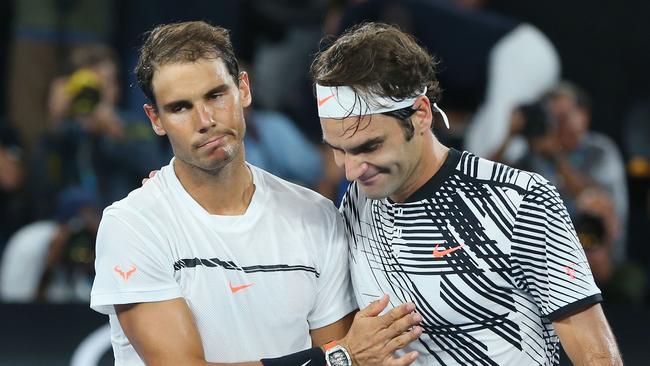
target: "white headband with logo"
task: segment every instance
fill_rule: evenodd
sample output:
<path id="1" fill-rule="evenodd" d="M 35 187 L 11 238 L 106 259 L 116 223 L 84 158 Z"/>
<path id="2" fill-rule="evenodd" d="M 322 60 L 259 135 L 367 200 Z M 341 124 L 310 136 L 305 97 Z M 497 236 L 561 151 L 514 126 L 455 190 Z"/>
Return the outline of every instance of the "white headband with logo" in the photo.
<path id="1" fill-rule="evenodd" d="M 353 116 L 357 116 L 382 113 L 413 106 L 418 97 L 409 98 L 399 101 L 389 98 L 374 95 L 370 97 L 371 104 L 369 104 L 355 92 L 351 87 L 345 86 L 322 86 L 316 83 L 316 91 L 318 106 L 318 115 L 322 118 L 330 118 L 341 119 Z M 438 107 L 436 103 L 433 103 L 434 108 L 441 114 L 447 128 L 449 129 L 449 123 L 446 114 Z M 427 88 L 425 87 L 423 92 L 417 97 L 426 95 Z"/>

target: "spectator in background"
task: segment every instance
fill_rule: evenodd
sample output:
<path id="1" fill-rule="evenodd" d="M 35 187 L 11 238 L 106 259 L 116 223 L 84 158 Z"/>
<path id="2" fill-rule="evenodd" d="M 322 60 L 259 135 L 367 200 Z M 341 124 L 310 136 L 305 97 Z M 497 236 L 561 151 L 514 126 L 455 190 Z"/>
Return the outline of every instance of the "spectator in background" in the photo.
<path id="1" fill-rule="evenodd" d="M 247 126 L 244 142 L 246 149 L 246 160 L 250 163 L 282 178 L 313 189 L 317 187 L 323 175 L 323 158 L 316 144 L 311 141 L 296 125 L 293 120 L 282 112 L 261 107 L 254 99 L 251 106 L 244 109 Z M 249 72 L 249 76 L 254 79 L 256 75 L 248 71 L 255 67 L 239 60 L 241 69 Z"/>
<path id="2" fill-rule="evenodd" d="M 450 115 L 451 120 L 456 123 L 452 131 L 461 135 L 450 135 L 444 130 L 438 131 L 439 137 L 453 147 L 460 148 L 463 140 L 466 148 L 479 156 L 489 157 L 496 151 L 507 135 L 510 114 L 516 106 L 535 101 L 557 81 L 560 73 L 560 62 L 556 50 L 549 40 L 533 25 L 499 15 L 459 7 L 451 1 L 389 0 L 366 0 L 348 8 L 344 13 L 339 31 L 363 21 L 380 21 L 398 25 L 402 30 L 413 35 L 431 52 L 440 59 L 440 81 L 445 89 L 445 98 L 440 104 Z M 525 143 L 517 138 L 515 143 L 507 149 L 505 155 L 511 163 L 525 152 Z M 470 122 L 464 135 L 463 118 L 468 118 Z"/>
<path id="3" fill-rule="evenodd" d="M 22 0 L 14 2 L 13 32 L 10 46 L 8 68 L 8 104 L 10 121 L 14 124 L 24 145 L 26 159 L 30 160 L 31 155 L 47 130 L 47 112 L 46 106 L 49 82 L 63 71 L 67 52 L 85 45 L 106 41 L 111 34 L 113 21 L 112 2 L 108 0 L 83 0 L 71 1 L 49 0 Z"/>
<path id="4" fill-rule="evenodd" d="M 13 235 L 7 244 L 7 248 L 2 254 L 0 265 L 0 300 L 10 302 L 26 302 L 37 301 L 64 302 L 75 301 L 88 302 L 90 297 L 90 288 L 94 274 L 93 266 L 94 258 L 94 245 L 101 212 L 94 194 L 79 187 L 73 187 L 64 191 L 58 196 L 56 212 L 54 219 L 40 220 L 24 226 Z"/>
<path id="5" fill-rule="evenodd" d="M 521 138 L 525 140 L 528 147 L 527 151 L 521 158 L 516 161 L 514 165 L 521 169 L 537 173 L 543 176 L 556 186 L 562 185 L 557 178 L 557 174 L 551 152 L 557 151 L 557 143 L 556 139 L 557 131 L 557 126 L 543 100 L 532 103 L 519 106 L 514 109 L 511 116 L 510 125 L 507 135 L 498 149 L 489 159 L 500 162 L 506 161 L 504 154 L 509 145 L 514 139 Z M 570 209 L 574 207 L 568 202 L 566 202 Z"/>
<path id="6" fill-rule="evenodd" d="M 590 102 L 585 92 L 571 83 L 563 82 L 553 88 L 545 98 L 535 103 L 518 107 L 512 114 L 510 129 L 507 137 L 492 158 L 496 160 L 502 160 L 505 147 L 514 136 L 524 136 L 530 149 L 517 163 L 518 167 L 541 174 L 558 187 L 566 202 L 585 250 L 596 281 L 611 300 L 633 303 L 643 302 L 645 281 L 643 270 L 632 261 L 627 261 L 627 220 L 629 216 L 629 200 L 627 194 L 627 181 L 620 152 L 611 140 L 605 135 L 589 130 L 590 114 Z"/>
<path id="7" fill-rule="evenodd" d="M 520 106 L 512 113 L 509 132 L 499 148 L 491 158 L 498 161 L 506 160 L 503 155 L 508 143 L 516 136 L 522 136 L 527 142 L 530 150 L 515 164 L 520 168 L 541 174 L 558 188 L 572 217 L 577 214 L 577 200 L 586 191 L 598 188 L 604 190 L 602 194 L 608 195 L 607 200 L 613 203 L 612 215 L 619 222 L 615 225 L 610 224 L 610 234 L 613 247 L 612 255 L 615 263 L 621 263 L 625 257 L 626 229 L 628 214 L 627 184 L 622 156 L 614 142 L 603 134 L 589 130 L 590 114 L 590 103 L 587 94 L 580 88 L 568 82 L 562 82 L 551 89 L 547 96 L 537 103 Z"/>
<path id="8" fill-rule="evenodd" d="M 251 51 L 250 60 L 253 64 L 253 71 L 255 75 L 253 87 L 256 91 L 256 102 L 262 109 L 283 110 L 287 105 L 287 99 L 305 77 L 311 59 L 311 55 L 317 51 L 318 42 L 322 35 L 321 26 L 322 18 L 328 5 L 328 1 L 318 0 L 297 1 L 293 0 L 247 0 L 242 2 L 242 23 L 248 25 L 240 29 Z M 304 122 L 306 126 L 312 126 L 313 119 Z"/>
<path id="9" fill-rule="evenodd" d="M 40 197 L 51 196 L 67 187 L 80 186 L 99 195 L 99 206 L 104 207 L 121 197 L 132 188 L 138 186 L 140 177 L 167 159 L 161 140 L 154 139 L 149 132 L 149 124 L 141 117 L 121 110 L 118 106 L 120 93 L 116 56 L 109 46 L 95 45 L 75 50 L 71 56 L 74 71 L 69 75 L 56 79 L 52 83 L 48 107 L 52 131 L 43 142 L 33 169 L 44 174 L 35 184 L 35 190 Z M 38 211 L 51 212 L 51 207 L 40 207 Z"/>
<path id="10" fill-rule="evenodd" d="M 293 172 L 273 169 L 268 163 L 276 165 L 284 152 L 279 151 L 288 149 L 292 146 L 275 143 L 272 150 L 267 148 L 271 145 L 266 144 L 266 152 L 271 158 L 260 159 L 261 155 L 247 142 L 247 160 L 264 168 L 271 168 L 270 172 L 290 180 L 295 180 L 312 188 L 326 197 L 336 201 L 337 190 L 342 177 L 339 170 L 334 167 L 329 150 L 322 149 L 320 129 L 314 125 L 316 113 L 310 81 L 304 71 L 308 69 L 311 57 L 318 49 L 318 42 L 322 35 L 322 20 L 328 6 L 328 1 L 318 0 L 301 1 L 289 0 L 276 0 L 270 1 L 248 0 L 239 2 L 241 6 L 241 23 L 248 25 L 240 28 L 240 45 L 239 56 L 252 63 L 251 69 L 254 74 L 252 87 L 256 92 L 255 105 L 261 111 L 266 111 L 266 118 L 272 119 L 274 123 L 264 127 L 261 143 L 265 140 L 263 135 L 271 136 L 270 127 L 291 130 L 282 140 L 293 140 L 298 151 L 294 150 L 283 158 L 289 160 L 281 163 L 287 168 L 293 167 Z M 247 141 L 255 137 L 256 118 L 254 113 L 251 122 L 253 134 L 247 134 Z M 277 114 L 269 115 L 267 111 L 278 111 L 284 114 L 288 119 Z M 299 177 L 294 176 L 296 172 L 301 172 Z"/>
<path id="11" fill-rule="evenodd" d="M 611 197 L 616 215 L 620 221 L 620 229 L 614 240 L 613 258 L 617 264 L 625 258 L 626 232 L 629 205 L 627 190 L 627 183 L 624 164 L 620 150 L 608 136 L 589 129 L 591 117 L 591 109 L 589 97 L 580 87 L 567 82 L 562 82 L 552 89 L 548 97 L 548 108 L 553 119 L 557 125 L 556 134 L 552 139 L 555 143 L 549 144 L 547 155 L 553 162 L 561 192 L 568 197 L 574 197 L 573 201 L 588 188 L 595 186 L 603 188 Z"/>
<path id="12" fill-rule="evenodd" d="M 620 227 L 620 223 L 615 211 L 614 204 L 609 193 L 602 188 L 592 187 L 582 191 L 576 199 L 576 204 L 574 216 L 576 220 L 576 229 L 580 235 L 584 234 L 585 242 L 581 241 L 585 249 L 593 271 L 595 280 L 600 284 L 604 284 L 609 282 L 613 273 L 612 252 L 613 246 L 616 239 L 619 235 Z"/>
<path id="13" fill-rule="evenodd" d="M 50 243 L 44 263 L 43 272 L 40 278 L 38 286 L 37 299 L 42 300 L 69 301 L 79 301 L 88 302 L 90 298 L 90 292 L 94 275 L 95 243 L 101 215 L 101 210 L 98 205 L 97 197 L 91 192 L 78 187 L 73 187 L 66 190 L 59 195 L 55 219 L 58 224 L 57 230 Z"/>
<path id="14" fill-rule="evenodd" d="M 576 212 L 574 216 L 575 227 L 581 243 L 584 249 L 597 285 L 601 288 L 607 301 L 639 305 L 644 301 L 646 281 L 644 270 L 632 261 L 626 261 L 622 263 L 614 263 L 612 256 L 615 242 L 621 229 L 619 219 L 616 215 L 614 203 L 609 192 L 601 188 L 589 188 L 580 193 L 576 200 Z"/>
<path id="15" fill-rule="evenodd" d="M 0 253 L 1 253 L 8 238 L 19 228 L 32 220 L 31 206 L 27 192 L 24 185 L 25 177 L 24 158 L 22 146 L 17 137 L 10 124 L 3 119 L 0 119 L 0 218 Z"/>
<path id="16" fill-rule="evenodd" d="M 244 142 L 246 149 L 246 160 L 250 163 L 287 180 L 312 188 L 316 187 L 323 174 L 322 157 L 316 146 L 307 139 L 288 117 L 279 112 L 250 109 L 245 109 L 246 131 Z"/>

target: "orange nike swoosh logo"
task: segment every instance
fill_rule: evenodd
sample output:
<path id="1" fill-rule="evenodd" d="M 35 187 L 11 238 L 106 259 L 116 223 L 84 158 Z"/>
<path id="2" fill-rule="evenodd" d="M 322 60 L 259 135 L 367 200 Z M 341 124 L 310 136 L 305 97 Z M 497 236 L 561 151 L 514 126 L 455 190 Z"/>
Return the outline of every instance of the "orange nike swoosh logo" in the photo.
<path id="1" fill-rule="evenodd" d="M 249 287 L 253 286 L 253 284 L 246 284 L 238 286 L 233 286 L 231 282 L 229 282 L 229 286 L 231 291 L 233 294 L 238 292 Z"/>
<path id="2" fill-rule="evenodd" d="M 437 258 L 440 258 L 444 256 L 454 252 L 462 248 L 464 245 L 462 244 L 455 247 L 443 250 L 438 250 L 439 244 L 437 244 L 433 251 L 433 256 Z"/>
<path id="3" fill-rule="evenodd" d="M 335 95 L 333 94 L 329 96 L 322 99 L 318 99 L 318 103 L 319 107 L 321 107 L 329 100 Z"/>

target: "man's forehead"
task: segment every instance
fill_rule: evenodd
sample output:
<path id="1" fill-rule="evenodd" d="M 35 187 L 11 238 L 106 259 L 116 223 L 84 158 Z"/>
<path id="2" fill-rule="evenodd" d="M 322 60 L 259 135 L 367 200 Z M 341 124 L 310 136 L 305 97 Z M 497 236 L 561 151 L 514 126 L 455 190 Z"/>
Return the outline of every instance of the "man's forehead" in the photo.
<path id="1" fill-rule="evenodd" d="M 321 118 L 321 124 L 324 131 L 327 130 L 329 134 L 345 135 L 343 137 L 352 137 L 361 134 L 366 134 L 381 133 L 390 127 L 390 120 L 394 118 L 380 114 L 371 114 L 373 115 L 351 116 L 343 119 L 325 118 Z"/>
<path id="2" fill-rule="evenodd" d="M 343 120 L 337 119 L 321 119 L 321 123 L 323 127 L 323 140 L 326 144 L 337 147 L 354 147 L 375 139 L 384 137 L 386 134 L 386 130 L 382 125 L 385 121 L 380 121 L 377 115 L 365 116 L 359 120 L 358 117 L 349 117 Z"/>
<path id="3" fill-rule="evenodd" d="M 152 82 L 165 78 L 173 77 L 180 73 L 185 72 L 185 73 L 210 70 L 215 76 L 225 78 L 229 73 L 224 61 L 220 58 L 201 58 L 194 61 L 172 61 L 153 65 L 154 68 L 152 76 Z"/>
<path id="4" fill-rule="evenodd" d="M 181 62 L 167 63 L 156 67 L 152 79 L 152 88 L 157 98 L 162 97 L 161 92 L 165 97 L 174 99 L 176 95 L 186 95 L 189 93 L 201 94 L 210 89 L 223 84 L 233 84 L 234 82 L 225 65 L 221 59 L 200 59 L 194 62 Z"/>

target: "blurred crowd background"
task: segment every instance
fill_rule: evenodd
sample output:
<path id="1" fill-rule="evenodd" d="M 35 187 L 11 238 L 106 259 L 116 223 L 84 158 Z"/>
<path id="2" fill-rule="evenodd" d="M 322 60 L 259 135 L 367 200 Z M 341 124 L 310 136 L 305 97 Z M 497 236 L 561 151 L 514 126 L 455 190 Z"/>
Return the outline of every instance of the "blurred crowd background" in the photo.
<path id="1" fill-rule="evenodd" d="M 322 144 L 314 94 L 308 75 L 308 67 L 324 36 L 335 36 L 348 26 L 367 20 L 392 23 L 413 34 L 439 60 L 439 76 L 444 92 L 439 105 L 450 116 L 451 130 L 439 123 L 434 132 L 446 145 L 541 174 L 557 186 L 567 205 L 597 281 L 605 296 L 605 306 L 618 304 L 626 309 L 642 309 L 650 306 L 650 70 L 650 25 L 645 18 L 650 12 L 650 3 L 643 0 L 618 1 L 414 0 L 251 0 L 229 1 L 183 0 L 17 0 L 0 2 L 0 215 L 0 303 L 87 303 L 93 276 L 94 241 L 102 209 L 137 188 L 150 171 L 168 163 L 172 153 L 166 139 L 154 135 L 141 107 L 146 102 L 132 74 L 143 32 L 160 23 L 200 19 L 229 29 L 242 67 L 252 78 L 253 105 L 246 111 L 247 133 L 245 141 L 248 161 L 284 178 L 315 189 L 337 203 L 346 184 L 342 173 L 333 163 L 331 152 Z"/>

